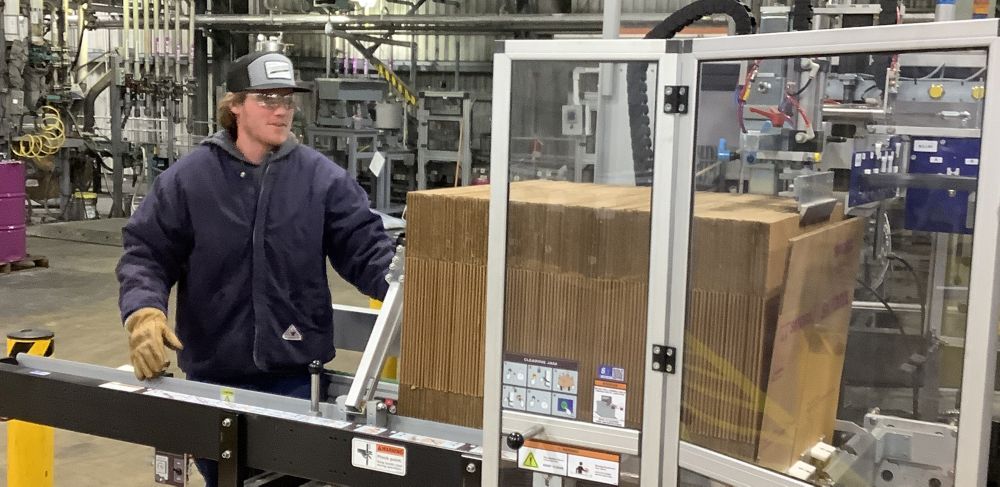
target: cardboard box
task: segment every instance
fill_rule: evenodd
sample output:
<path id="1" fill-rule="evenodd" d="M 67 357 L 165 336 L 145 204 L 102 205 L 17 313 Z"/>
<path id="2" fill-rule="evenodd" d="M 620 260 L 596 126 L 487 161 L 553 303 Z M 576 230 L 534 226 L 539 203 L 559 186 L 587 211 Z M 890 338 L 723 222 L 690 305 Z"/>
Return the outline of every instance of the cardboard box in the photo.
<path id="1" fill-rule="evenodd" d="M 853 281 L 805 279 L 795 276 L 814 271 L 839 244 L 827 236 L 854 238 L 859 222 L 845 222 L 839 209 L 828 223 L 801 228 L 795 202 L 766 196 L 699 193 L 695 199 L 691 239 L 690 288 L 684 361 L 683 432 L 685 439 L 749 461 L 757 460 L 763 426 L 771 434 L 793 439 L 770 441 L 760 453 L 777 466 L 815 436 L 832 433 L 843 352 L 835 348 L 822 359 L 829 370 L 809 370 L 826 378 L 807 382 L 774 373 L 774 367 L 797 368 L 818 358 L 800 351 L 803 342 L 785 336 L 776 348 L 779 317 L 796 311 L 782 304 L 815 293 L 851 294 Z M 508 236 L 505 352 L 578 362 L 578 420 L 592 421 L 598 366 L 608 365 L 623 369 L 626 397 L 624 427 L 641 428 L 643 383 L 648 351 L 645 342 L 648 295 L 650 189 L 543 181 L 512 182 L 508 221 Z M 479 186 L 409 193 L 408 202 L 408 244 L 400 382 L 400 412 L 405 415 L 475 427 L 481 427 L 483 331 L 485 324 L 485 281 L 489 187 Z M 815 425 L 781 429 L 765 421 L 766 414 L 797 407 L 819 399 L 833 404 L 833 410 L 805 411 L 785 425 Z M 829 316 L 827 340 L 835 344 L 842 330 L 845 341 L 848 313 Z M 836 260 L 841 269 L 855 270 L 858 248 Z M 782 298 L 792 277 L 799 297 Z"/>

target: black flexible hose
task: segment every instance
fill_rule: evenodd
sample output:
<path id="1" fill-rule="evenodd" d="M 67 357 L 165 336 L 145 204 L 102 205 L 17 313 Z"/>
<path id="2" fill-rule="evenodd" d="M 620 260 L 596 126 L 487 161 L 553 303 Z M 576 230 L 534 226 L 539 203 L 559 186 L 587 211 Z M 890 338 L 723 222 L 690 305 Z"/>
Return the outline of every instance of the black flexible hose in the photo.
<path id="1" fill-rule="evenodd" d="M 643 62 L 628 63 L 626 75 L 628 110 L 633 161 L 637 186 L 651 186 L 654 154 L 652 147 L 652 136 L 650 128 L 650 114 L 647 90 L 647 71 L 649 63 Z M 670 39 L 686 27 L 706 16 L 720 14 L 725 14 L 734 21 L 736 35 L 754 34 L 756 27 L 756 22 L 748 7 L 737 0 L 698 0 L 681 8 L 651 29 L 644 38 L 649 39 Z"/>

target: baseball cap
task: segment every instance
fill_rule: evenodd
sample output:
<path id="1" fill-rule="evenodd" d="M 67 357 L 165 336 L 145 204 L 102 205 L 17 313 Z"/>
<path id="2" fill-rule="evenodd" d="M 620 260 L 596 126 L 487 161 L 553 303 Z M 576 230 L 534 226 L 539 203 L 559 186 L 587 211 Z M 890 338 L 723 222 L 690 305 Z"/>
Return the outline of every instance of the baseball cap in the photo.
<path id="1" fill-rule="evenodd" d="M 307 92 L 311 90 L 297 85 L 294 79 L 294 70 L 291 60 L 279 53 L 271 52 L 258 52 L 242 56 L 233 63 L 228 72 L 226 87 L 229 92 L 239 92 L 259 90 L 289 88 L 297 92 Z"/>

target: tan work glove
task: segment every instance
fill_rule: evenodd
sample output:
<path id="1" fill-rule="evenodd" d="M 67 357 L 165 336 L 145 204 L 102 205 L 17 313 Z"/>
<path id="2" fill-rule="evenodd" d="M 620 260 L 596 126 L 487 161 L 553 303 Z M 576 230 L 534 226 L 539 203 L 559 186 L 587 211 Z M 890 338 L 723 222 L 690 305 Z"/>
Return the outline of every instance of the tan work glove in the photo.
<path id="1" fill-rule="evenodd" d="M 182 344 L 171 329 L 167 325 L 167 318 L 163 311 L 155 308 L 141 308 L 133 313 L 127 318 L 125 326 L 129 333 L 130 357 L 136 377 L 141 380 L 150 379 L 162 373 L 168 365 L 164 343 L 175 351 L 183 348 Z"/>

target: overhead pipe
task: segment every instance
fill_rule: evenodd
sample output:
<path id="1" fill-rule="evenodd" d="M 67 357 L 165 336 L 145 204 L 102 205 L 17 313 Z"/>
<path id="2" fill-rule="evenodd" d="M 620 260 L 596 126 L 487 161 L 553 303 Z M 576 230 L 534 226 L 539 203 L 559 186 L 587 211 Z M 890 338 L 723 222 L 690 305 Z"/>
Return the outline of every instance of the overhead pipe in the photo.
<path id="1" fill-rule="evenodd" d="M 161 45 L 162 39 L 160 24 L 159 20 L 160 0 L 153 0 L 153 26 L 152 35 L 153 45 L 152 50 L 153 56 L 154 72 L 157 79 L 161 76 L 161 61 L 160 57 L 162 53 Z"/>
<path id="2" fill-rule="evenodd" d="M 144 0 L 132 0 L 133 11 L 132 14 L 132 22 L 133 32 L 132 36 L 134 51 L 132 54 L 133 58 L 133 73 L 136 78 L 140 78 L 140 73 L 139 60 L 142 50 L 140 43 L 139 14 L 139 2 Z"/>
<path id="3" fill-rule="evenodd" d="M 188 0 L 188 27 L 186 35 L 185 33 L 186 45 L 188 48 L 188 76 L 192 78 L 194 77 L 193 67 L 195 56 L 195 52 L 194 41 L 196 20 L 195 5 L 195 0 Z"/>
<path id="4" fill-rule="evenodd" d="M 121 43 L 125 50 L 123 57 L 127 58 L 131 55 L 130 34 L 131 30 L 130 23 L 130 0 L 123 0 L 122 30 L 120 31 L 121 35 Z M 128 66 L 126 62 L 126 71 L 128 71 Z"/>
<path id="5" fill-rule="evenodd" d="M 152 36 L 150 30 L 149 7 L 148 0 L 142 0 L 143 26 L 143 38 L 145 55 L 143 59 L 143 66 L 146 74 L 151 72 L 152 44 Z"/>
<path id="6" fill-rule="evenodd" d="M 190 27 L 212 28 L 220 30 L 257 29 L 268 27 L 284 31 L 324 31 L 328 25 L 337 30 L 381 30 L 394 29 L 398 32 L 462 31 L 484 33 L 531 31 L 570 32 L 601 32 L 603 25 L 603 14 L 554 14 L 474 15 L 457 16 L 449 15 L 421 15 L 417 16 L 395 15 L 380 16 L 376 15 L 353 16 L 310 14 L 291 14 L 278 16 L 264 15 L 252 15 L 198 14 L 193 16 Z M 650 26 L 662 20 L 662 13 L 654 14 L 621 14 L 621 25 L 627 27 L 637 27 Z M 91 25 L 96 28 L 121 28 L 122 20 L 114 18 L 100 18 Z M 699 24 L 726 25 L 726 20 L 720 17 L 708 19 Z"/>

